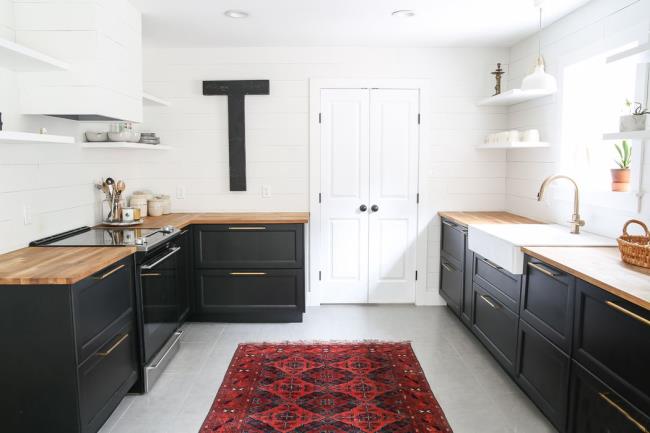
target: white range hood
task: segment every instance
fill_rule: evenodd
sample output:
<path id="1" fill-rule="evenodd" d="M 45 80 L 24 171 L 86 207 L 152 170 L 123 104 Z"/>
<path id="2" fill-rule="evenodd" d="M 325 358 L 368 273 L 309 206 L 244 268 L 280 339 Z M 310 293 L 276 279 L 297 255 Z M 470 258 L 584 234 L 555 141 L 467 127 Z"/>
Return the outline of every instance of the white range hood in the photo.
<path id="1" fill-rule="evenodd" d="M 126 0 L 89 0 L 85 1 L 61 0 L 14 0 L 14 8 L 16 35 L 16 42 L 48 54 L 69 64 L 71 68 L 67 71 L 27 72 L 19 74 L 21 114 L 57 116 L 77 120 L 122 120 L 136 122 L 142 122 L 142 54 L 141 13 Z"/>

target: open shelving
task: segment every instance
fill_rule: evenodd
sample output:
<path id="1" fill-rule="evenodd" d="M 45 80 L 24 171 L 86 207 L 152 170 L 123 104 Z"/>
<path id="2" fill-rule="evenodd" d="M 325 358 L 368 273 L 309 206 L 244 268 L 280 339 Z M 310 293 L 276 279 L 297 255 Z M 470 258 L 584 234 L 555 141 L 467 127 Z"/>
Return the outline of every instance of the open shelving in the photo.
<path id="1" fill-rule="evenodd" d="M 604 140 L 617 140 L 621 139 L 638 140 L 650 140 L 650 130 L 641 130 L 639 131 L 618 132 L 612 133 L 606 133 L 602 136 Z"/>
<path id="2" fill-rule="evenodd" d="M 480 106 L 508 106 L 513 105 L 527 101 L 552 95 L 554 93 L 546 90 L 529 90 L 513 89 L 494 96 L 483 99 L 476 104 Z"/>
<path id="3" fill-rule="evenodd" d="M 518 141 L 516 142 L 512 142 L 501 144 L 482 144 L 476 147 L 479 149 L 511 149 L 534 148 L 542 148 L 551 146 L 546 142 L 534 142 Z"/>
<path id="4" fill-rule="evenodd" d="M 0 131 L 0 143 L 31 143 L 54 144 L 75 144 L 75 139 L 71 136 L 65 136 L 33 133 L 10 131 Z"/>
<path id="5" fill-rule="evenodd" d="M 18 72 L 64 71 L 70 69 L 70 64 L 25 46 L 0 37 L 0 66 Z"/>
<path id="6" fill-rule="evenodd" d="M 612 55 L 606 58 L 606 63 L 610 63 L 622 60 L 632 60 L 638 63 L 650 63 L 650 42 L 639 45 L 638 46 Z"/>
<path id="7" fill-rule="evenodd" d="M 135 149 L 140 150 L 161 151 L 170 150 L 172 146 L 164 145 L 155 145 L 143 143 L 123 142 L 86 142 L 82 144 L 82 148 L 91 149 Z"/>
<path id="8" fill-rule="evenodd" d="M 143 93 L 143 102 L 148 105 L 170 106 L 172 106 L 170 102 L 155 96 L 147 93 Z"/>

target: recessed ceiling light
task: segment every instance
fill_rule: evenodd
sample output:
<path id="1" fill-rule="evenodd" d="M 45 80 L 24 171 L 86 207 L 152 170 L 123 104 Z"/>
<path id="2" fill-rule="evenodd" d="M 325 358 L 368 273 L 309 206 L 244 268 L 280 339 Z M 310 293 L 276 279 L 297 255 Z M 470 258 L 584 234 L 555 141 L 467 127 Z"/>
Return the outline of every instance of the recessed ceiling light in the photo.
<path id="1" fill-rule="evenodd" d="M 415 11 L 411 10 L 397 10 L 393 12 L 392 11 L 392 16 L 396 17 L 405 18 L 410 18 L 415 16 L 416 15 Z"/>
<path id="2" fill-rule="evenodd" d="M 227 16 L 227 17 L 240 19 L 241 18 L 246 18 L 250 15 L 247 12 L 239 10 L 228 10 L 223 14 Z"/>

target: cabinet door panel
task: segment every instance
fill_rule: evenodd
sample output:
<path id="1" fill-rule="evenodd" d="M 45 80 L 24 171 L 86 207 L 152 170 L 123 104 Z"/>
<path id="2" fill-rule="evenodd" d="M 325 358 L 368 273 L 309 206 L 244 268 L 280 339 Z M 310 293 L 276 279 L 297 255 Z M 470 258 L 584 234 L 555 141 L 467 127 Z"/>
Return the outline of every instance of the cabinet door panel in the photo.
<path id="1" fill-rule="evenodd" d="M 570 417 L 568 432 L 573 433 L 640 433 L 650 431 L 650 418 L 628 402 L 613 390 L 585 369 L 578 363 L 574 361 L 572 368 Z"/>
<path id="2" fill-rule="evenodd" d="M 570 354 L 573 328 L 573 315 L 575 292 L 575 279 L 571 276 L 528 256 L 527 261 L 527 272 L 522 293 L 521 308 L 520 315 L 524 319 L 565 352 Z"/>
<path id="3" fill-rule="evenodd" d="M 221 268 L 226 269 L 249 268 L 302 268 L 304 263 L 303 252 L 303 224 L 281 224 L 265 225 L 201 225 L 194 227 L 195 245 L 195 266 L 199 268 Z"/>
<path id="4" fill-rule="evenodd" d="M 441 250 L 449 256 L 458 261 L 462 261 L 464 258 L 465 235 L 463 231 L 463 227 L 451 221 L 442 218 L 441 245 Z"/>
<path id="5" fill-rule="evenodd" d="M 462 263 L 457 261 L 452 258 L 442 254 L 440 260 L 440 294 L 446 301 L 452 310 L 458 314 L 460 310 L 460 306 L 462 295 L 464 279 Z"/>
<path id="6" fill-rule="evenodd" d="M 519 384 L 542 411 L 561 432 L 565 431 L 570 372 L 570 358 L 557 347 L 524 321 L 520 319 L 519 328 L 518 353 L 516 375 Z"/>
<path id="7" fill-rule="evenodd" d="M 518 313 L 521 287 L 521 275 L 514 275 L 505 270 L 477 254 L 474 254 L 474 281 L 480 284 L 484 289 L 488 289 L 498 300 L 512 311 Z"/>
<path id="8" fill-rule="evenodd" d="M 626 399 L 646 413 L 650 413 L 650 376 L 649 372 L 650 360 L 650 313 L 583 281 L 578 280 L 577 285 L 577 292 L 575 317 L 574 358 L 612 387 Z"/>

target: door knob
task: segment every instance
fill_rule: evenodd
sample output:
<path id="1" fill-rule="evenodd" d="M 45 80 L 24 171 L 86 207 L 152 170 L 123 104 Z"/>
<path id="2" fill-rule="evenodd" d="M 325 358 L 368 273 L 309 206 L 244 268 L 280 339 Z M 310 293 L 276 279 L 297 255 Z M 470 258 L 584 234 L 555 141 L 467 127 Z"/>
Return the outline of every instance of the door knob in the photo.
<path id="1" fill-rule="evenodd" d="M 372 205 L 371 207 L 371 211 L 373 212 L 377 212 L 379 209 L 378 205 L 374 204 L 376 205 Z"/>
<path id="2" fill-rule="evenodd" d="M 362 212 L 366 212 L 367 210 L 367 206 L 364 204 L 362 204 L 359 208 L 360 211 Z"/>

